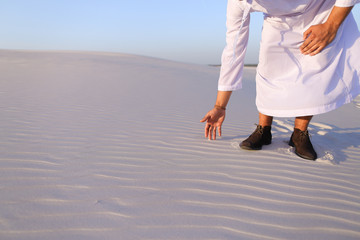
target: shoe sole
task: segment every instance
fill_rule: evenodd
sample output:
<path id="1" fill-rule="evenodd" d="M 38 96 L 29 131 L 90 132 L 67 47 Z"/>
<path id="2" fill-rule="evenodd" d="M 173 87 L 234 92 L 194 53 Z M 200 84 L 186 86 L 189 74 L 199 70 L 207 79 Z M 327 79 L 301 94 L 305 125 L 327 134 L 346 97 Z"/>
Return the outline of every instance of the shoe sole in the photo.
<path id="1" fill-rule="evenodd" d="M 261 150 L 263 148 L 261 147 L 257 148 L 253 148 L 246 146 L 241 146 L 240 144 L 240 148 L 246 150 L 251 150 L 249 151 L 256 150 L 254 151 L 258 150 Z"/>
<path id="2" fill-rule="evenodd" d="M 244 146 L 240 144 L 240 148 L 246 150 L 251 150 L 249 151 L 254 150 L 261 150 L 263 145 L 270 145 L 271 143 L 270 141 L 269 143 L 265 143 L 261 146 L 256 148 L 253 148 L 248 146 Z"/>
<path id="3" fill-rule="evenodd" d="M 311 158 L 300 154 L 295 151 L 295 154 L 300 157 L 304 159 L 309 160 L 315 161 L 317 159 L 315 158 Z"/>

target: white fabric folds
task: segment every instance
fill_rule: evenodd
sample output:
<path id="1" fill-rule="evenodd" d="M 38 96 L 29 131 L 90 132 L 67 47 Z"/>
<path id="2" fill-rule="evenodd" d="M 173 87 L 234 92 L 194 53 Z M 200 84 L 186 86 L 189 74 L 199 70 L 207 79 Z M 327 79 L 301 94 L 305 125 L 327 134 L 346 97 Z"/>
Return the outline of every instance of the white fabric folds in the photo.
<path id="1" fill-rule="evenodd" d="M 303 33 L 311 26 L 325 22 L 333 7 L 337 4 L 344 6 L 348 4 L 355 4 L 359 0 L 298 0 L 294 1 L 280 0 L 274 0 L 270 1 L 260 0 L 249 1 L 229 0 L 227 12 L 227 34 L 226 39 L 227 43 L 222 56 L 222 64 L 218 86 L 219 91 L 233 91 L 241 88 L 244 60 L 249 34 L 250 11 L 259 11 L 264 13 L 264 20 L 256 80 L 257 89 L 256 104 L 259 112 L 267 115 L 279 117 L 288 117 L 314 115 L 327 112 L 353 100 L 360 92 L 360 32 L 351 13 L 341 26 L 334 41 L 330 44 L 320 53 L 314 56 L 302 55 L 299 48 L 303 41 Z"/>
<path id="2" fill-rule="evenodd" d="M 222 62 L 220 74 L 220 78 L 218 84 L 218 90 L 223 91 L 232 91 L 240 89 L 242 86 L 241 82 L 243 73 L 244 60 L 246 52 L 249 34 L 250 10 L 251 5 L 250 5 L 245 1 L 229 0 L 227 8 L 227 20 L 226 24 L 227 28 L 226 39 L 226 46 L 223 52 L 222 57 Z"/>
<path id="3" fill-rule="evenodd" d="M 354 6 L 355 4 L 360 2 L 360 0 L 336 0 L 335 6 L 342 7 L 347 7 Z"/>

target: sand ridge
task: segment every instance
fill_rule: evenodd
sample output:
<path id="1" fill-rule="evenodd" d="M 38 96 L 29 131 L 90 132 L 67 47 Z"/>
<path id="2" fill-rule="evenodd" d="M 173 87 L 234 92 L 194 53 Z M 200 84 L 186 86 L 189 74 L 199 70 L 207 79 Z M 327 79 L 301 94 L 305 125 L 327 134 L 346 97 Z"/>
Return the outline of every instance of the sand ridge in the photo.
<path id="1" fill-rule="evenodd" d="M 360 239 L 360 128 L 357 124 L 360 120 L 359 109 L 356 104 L 349 104 L 331 113 L 315 117 L 310 129 L 312 140 L 320 158 L 315 162 L 299 159 L 287 143 L 292 131 L 292 119 L 275 119 L 273 130 L 274 142 L 260 151 L 242 151 L 237 144 L 254 130 L 257 114 L 253 104 L 255 96 L 254 68 L 245 68 L 244 90 L 233 94 L 223 131 L 223 137 L 213 142 L 203 138 L 203 125 L 198 122 L 213 103 L 219 69 L 214 67 L 173 62 L 157 59 L 119 54 L 66 52 L 0 51 L 0 111 L 0 239 L 153 239 Z"/>

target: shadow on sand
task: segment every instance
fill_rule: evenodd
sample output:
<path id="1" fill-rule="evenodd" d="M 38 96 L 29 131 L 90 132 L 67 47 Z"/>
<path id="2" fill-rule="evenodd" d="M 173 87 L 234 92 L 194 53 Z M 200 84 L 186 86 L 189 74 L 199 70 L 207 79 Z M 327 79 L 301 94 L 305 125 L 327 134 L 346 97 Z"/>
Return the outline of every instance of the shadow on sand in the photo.
<path id="1" fill-rule="evenodd" d="M 338 164 L 352 158 L 351 154 L 349 154 L 353 148 L 355 152 L 360 152 L 360 127 L 352 128 L 341 128 L 334 125 L 319 123 L 315 122 L 310 124 L 309 129 L 311 140 L 318 155 L 317 161 L 322 162 L 329 162 L 333 164 Z M 293 121 L 289 119 L 290 120 L 278 120 L 274 121 L 272 128 L 273 140 L 272 144 L 262 148 L 268 150 L 273 150 L 278 152 L 294 154 L 294 149 L 287 144 L 289 140 L 292 132 Z M 238 144 L 249 136 L 255 128 L 255 127 L 247 133 L 234 136 L 224 136 L 220 139 L 227 141 L 238 141 Z"/>

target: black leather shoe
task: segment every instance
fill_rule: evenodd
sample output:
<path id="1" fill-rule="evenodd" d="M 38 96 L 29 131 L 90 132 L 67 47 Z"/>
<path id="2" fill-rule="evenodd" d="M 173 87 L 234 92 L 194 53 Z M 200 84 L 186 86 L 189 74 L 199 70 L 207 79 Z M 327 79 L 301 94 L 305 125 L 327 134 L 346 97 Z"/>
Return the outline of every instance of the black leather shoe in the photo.
<path id="1" fill-rule="evenodd" d="M 259 125 L 258 125 L 256 129 L 247 139 L 242 142 L 241 142 L 240 146 L 242 149 L 249 150 L 261 150 L 263 145 L 268 145 L 271 143 L 272 137 L 271 130 L 271 126 L 267 126 L 263 127 Z"/>
<path id="2" fill-rule="evenodd" d="M 300 129 L 294 128 L 294 131 L 290 139 L 289 144 L 291 146 L 295 147 L 295 153 L 300 157 L 309 160 L 316 160 L 317 156 L 317 153 L 316 153 L 310 140 L 308 131 L 301 131 Z"/>

